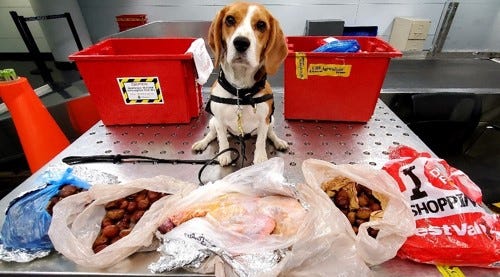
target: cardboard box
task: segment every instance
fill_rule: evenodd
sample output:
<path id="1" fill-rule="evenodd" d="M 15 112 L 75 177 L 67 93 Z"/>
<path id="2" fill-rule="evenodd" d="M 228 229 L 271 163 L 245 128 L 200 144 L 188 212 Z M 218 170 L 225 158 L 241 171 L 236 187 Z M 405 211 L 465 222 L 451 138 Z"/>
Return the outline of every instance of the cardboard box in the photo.
<path id="1" fill-rule="evenodd" d="M 304 37 L 287 37 L 289 52 L 285 60 L 284 105 L 284 114 L 286 119 L 321 120 L 356 122 L 367 122 L 373 114 L 388 67 L 391 58 L 403 55 L 386 42 L 376 37 L 348 36 L 335 37 L 340 40 L 355 39 L 360 45 L 361 51 L 354 53 L 331 53 L 311 52 L 323 44 L 323 37 L 302 36 Z"/>
<path id="2" fill-rule="evenodd" d="M 423 45 L 428 35 L 429 30 L 431 22 L 430 19 L 425 19 L 405 17 L 396 17 L 394 21 L 389 42 L 393 46 L 398 49 L 402 51 L 408 51 L 423 50 Z M 416 47 L 421 45 L 421 47 Z"/>
<path id="3" fill-rule="evenodd" d="M 422 51 L 424 46 L 425 40 L 418 39 L 414 40 L 410 39 L 411 40 L 408 40 L 403 51 Z"/>

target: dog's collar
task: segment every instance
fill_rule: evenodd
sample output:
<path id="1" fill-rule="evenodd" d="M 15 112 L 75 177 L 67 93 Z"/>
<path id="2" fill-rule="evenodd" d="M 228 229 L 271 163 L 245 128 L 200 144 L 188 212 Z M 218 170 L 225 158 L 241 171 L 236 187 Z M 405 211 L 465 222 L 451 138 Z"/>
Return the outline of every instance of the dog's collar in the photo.
<path id="1" fill-rule="evenodd" d="M 255 83 L 252 87 L 248 88 L 237 88 L 228 82 L 222 69 L 221 68 L 218 79 L 218 83 L 227 91 L 233 95 L 241 99 L 247 99 L 252 97 L 263 89 L 265 88 L 266 80 L 267 76 L 265 73 L 263 76 L 260 80 Z"/>
<path id="2" fill-rule="evenodd" d="M 224 89 L 236 97 L 237 98 L 231 98 L 219 97 L 212 94 L 211 93 L 210 98 L 205 108 L 207 112 L 213 115 L 211 108 L 211 102 L 233 105 L 251 105 L 254 109 L 256 104 L 264 102 L 273 99 L 273 94 L 265 94 L 259 97 L 252 97 L 260 91 L 265 87 L 266 79 L 266 75 L 264 74 L 263 78 L 254 85 L 253 87 L 245 89 L 237 89 L 229 83 L 226 79 L 222 70 L 221 70 L 219 75 L 218 82 Z M 271 115 L 274 111 L 274 102 L 272 105 L 272 110 Z"/>

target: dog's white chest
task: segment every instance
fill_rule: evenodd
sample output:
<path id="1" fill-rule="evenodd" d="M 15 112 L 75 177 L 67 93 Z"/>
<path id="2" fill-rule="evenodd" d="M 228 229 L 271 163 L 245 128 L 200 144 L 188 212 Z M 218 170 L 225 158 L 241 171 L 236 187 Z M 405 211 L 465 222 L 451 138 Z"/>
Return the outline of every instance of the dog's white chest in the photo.
<path id="1" fill-rule="evenodd" d="M 260 124 L 264 124 L 264 122 L 269 113 L 269 105 L 264 102 L 255 104 L 254 107 L 251 105 L 234 105 L 215 102 L 211 100 L 211 110 L 213 114 L 223 125 L 227 126 L 228 131 L 235 135 L 240 135 L 240 127 L 245 134 L 254 134 Z M 218 97 L 229 98 L 233 96 L 223 89 L 220 85 L 216 85 L 212 93 Z"/>

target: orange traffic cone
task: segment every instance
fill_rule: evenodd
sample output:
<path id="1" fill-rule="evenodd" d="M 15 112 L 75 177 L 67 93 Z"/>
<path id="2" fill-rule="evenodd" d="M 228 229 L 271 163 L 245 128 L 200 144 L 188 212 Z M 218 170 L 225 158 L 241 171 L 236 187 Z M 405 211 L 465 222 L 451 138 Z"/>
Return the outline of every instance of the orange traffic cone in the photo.
<path id="1" fill-rule="evenodd" d="M 87 131 L 87 130 L 100 120 L 100 117 L 97 109 L 91 99 L 90 94 L 82 97 L 76 98 L 69 101 L 66 104 L 67 109 L 69 118 L 72 126 L 78 135 L 80 135 Z"/>
<path id="2" fill-rule="evenodd" d="M 20 77 L 10 81 L 0 81 L 0 97 L 4 102 L 9 110 L 20 140 L 32 174 L 39 169 L 70 144 L 67 138 L 34 91 L 26 78 Z"/>

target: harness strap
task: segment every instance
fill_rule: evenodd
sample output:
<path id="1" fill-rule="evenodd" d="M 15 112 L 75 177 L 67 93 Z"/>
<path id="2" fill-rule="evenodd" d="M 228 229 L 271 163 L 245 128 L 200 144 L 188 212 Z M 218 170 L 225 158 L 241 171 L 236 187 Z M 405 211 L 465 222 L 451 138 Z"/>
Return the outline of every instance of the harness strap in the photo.
<path id="1" fill-rule="evenodd" d="M 254 98 L 244 98 L 239 100 L 239 104 L 242 105 L 251 105 L 253 108 L 256 104 L 260 103 L 273 99 L 273 95 L 271 94 L 267 94 L 262 96 Z M 210 101 L 232 105 L 237 105 L 238 103 L 238 99 L 234 98 L 226 98 L 220 97 L 213 95 L 210 96 Z"/>
<path id="2" fill-rule="evenodd" d="M 210 98 L 205 107 L 205 111 L 212 115 L 213 115 L 213 113 L 211 109 L 211 102 L 221 103 L 226 104 L 233 105 L 237 105 L 238 103 L 238 99 L 234 98 L 227 98 L 219 97 L 214 95 L 210 95 Z M 274 98 L 272 94 L 267 94 L 260 97 L 255 98 L 251 98 L 251 100 L 241 100 L 240 98 L 240 105 L 252 105 L 252 107 L 255 107 L 255 104 L 261 103 Z M 271 116 L 272 114 L 273 116 L 275 107 L 273 102 L 271 109 L 272 107 Z"/>
<path id="3" fill-rule="evenodd" d="M 231 94 L 237 98 L 225 98 L 211 95 L 209 100 L 205 108 L 206 111 L 212 115 L 214 114 L 211 110 L 211 101 L 219 103 L 227 104 L 232 105 L 251 105 L 254 109 L 256 104 L 264 102 L 273 98 L 273 94 L 267 94 L 260 97 L 252 97 L 264 89 L 266 84 L 267 76 L 266 74 L 250 88 L 239 89 L 233 86 L 225 77 L 223 70 L 220 70 L 218 79 L 217 81 L 221 87 Z"/>
<path id="4" fill-rule="evenodd" d="M 264 74 L 262 78 L 253 85 L 252 87 L 248 88 L 239 88 L 239 89 L 233 86 L 225 77 L 223 70 L 220 70 L 218 80 L 217 80 L 220 85 L 227 91 L 233 95 L 242 99 L 249 97 L 252 97 L 263 89 L 265 88 L 267 77 L 268 76 Z"/>

